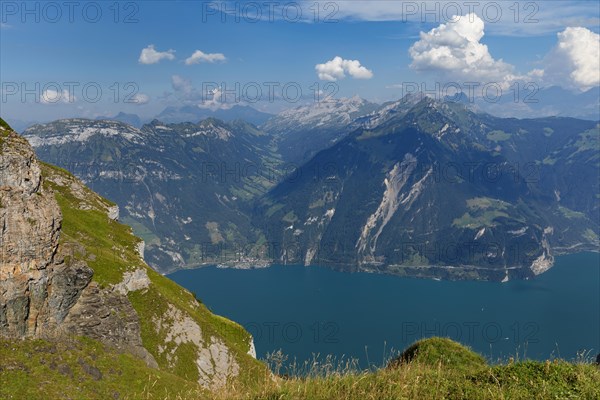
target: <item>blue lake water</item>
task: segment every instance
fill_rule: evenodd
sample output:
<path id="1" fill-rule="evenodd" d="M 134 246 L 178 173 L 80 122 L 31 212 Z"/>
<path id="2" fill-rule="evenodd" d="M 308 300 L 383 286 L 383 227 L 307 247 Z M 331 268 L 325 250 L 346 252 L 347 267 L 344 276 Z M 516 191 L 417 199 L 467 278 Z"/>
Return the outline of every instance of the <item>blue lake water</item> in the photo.
<path id="1" fill-rule="evenodd" d="M 349 274 L 318 267 L 282 266 L 253 270 L 220 269 L 212 267 L 174 272 L 169 277 L 193 292 L 214 312 L 239 322 L 254 336 L 258 357 L 263 359 L 266 353 L 280 349 L 292 359 L 307 360 L 314 354 L 351 357 L 359 359 L 361 366 L 380 365 L 392 349 L 401 350 L 417 339 L 430 336 L 447 336 L 469 346 L 494 361 L 514 356 L 541 359 L 550 357 L 575 358 L 578 352 L 586 350 L 595 356 L 600 350 L 600 255 L 596 253 L 580 253 L 557 258 L 554 268 L 533 280 L 502 283 L 437 281 L 361 273 Z"/>

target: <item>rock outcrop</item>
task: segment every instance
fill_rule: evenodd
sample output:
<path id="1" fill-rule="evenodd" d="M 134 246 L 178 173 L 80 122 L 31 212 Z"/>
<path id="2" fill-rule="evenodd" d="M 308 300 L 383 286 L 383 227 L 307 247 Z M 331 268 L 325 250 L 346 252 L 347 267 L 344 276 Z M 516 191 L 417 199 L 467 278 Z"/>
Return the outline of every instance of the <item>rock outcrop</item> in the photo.
<path id="1" fill-rule="evenodd" d="M 0 126 L 2 137 L 2 152 L 0 156 L 0 319 L 0 336 L 16 337 L 37 336 L 50 333 L 65 317 L 69 309 L 77 299 L 82 288 L 76 288 L 81 282 L 74 270 L 71 278 L 70 271 L 66 271 L 63 261 L 57 251 L 62 218 L 60 209 L 54 197 L 43 190 L 41 172 L 32 150 L 26 141 Z M 83 287 L 89 282 L 91 271 L 82 271 Z M 70 281 L 71 285 L 52 285 L 55 275 L 58 281 Z"/>
<path id="2" fill-rule="evenodd" d="M 5 128 L 0 127 L 3 138 L 0 159 L 0 336 L 12 338 L 38 337 L 43 338 L 59 338 L 65 335 L 87 336 L 139 356 L 150 366 L 156 367 L 157 363 L 142 345 L 138 316 L 126 296 L 127 292 L 116 289 L 101 289 L 92 280 L 94 272 L 84 261 L 78 260 L 66 264 L 59 242 L 62 220 L 61 210 L 52 191 L 44 189 L 40 165 L 27 141 Z M 125 287 L 133 285 L 132 291 L 143 286 L 138 281 L 126 282 Z M 108 214 L 109 218 L 116 219 L 115 211 L 113 207 Z"/>

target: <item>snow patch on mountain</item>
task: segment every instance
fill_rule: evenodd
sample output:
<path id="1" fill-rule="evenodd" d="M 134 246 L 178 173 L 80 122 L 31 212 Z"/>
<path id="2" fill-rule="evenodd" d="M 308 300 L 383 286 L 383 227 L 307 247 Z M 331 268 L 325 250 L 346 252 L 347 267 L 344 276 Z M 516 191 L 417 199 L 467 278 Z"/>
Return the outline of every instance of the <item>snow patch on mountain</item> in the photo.
<path id="1" fill-rule="evenodd" d="M 136 143 L 140 143 L 143 138 L 143 134 L 140 130 L 129 125 L 113 121 L 97 121 L 82 119 L 68 119 L 66 120 L 59 120 L 49 124 L 43 125 L 35 125 L 27 129 L 23 134 L 28 140 L 33 147 L 60 145 L 75 142 L 86 142 L 91 138 L 97 135 L 105 137 L 118 137 Z"/>

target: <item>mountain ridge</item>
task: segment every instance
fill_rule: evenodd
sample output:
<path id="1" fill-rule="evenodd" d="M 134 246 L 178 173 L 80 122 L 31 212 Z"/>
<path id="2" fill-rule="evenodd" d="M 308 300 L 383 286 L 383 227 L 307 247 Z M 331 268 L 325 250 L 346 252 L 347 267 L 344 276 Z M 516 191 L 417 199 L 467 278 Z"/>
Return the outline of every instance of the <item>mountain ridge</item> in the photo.
<path id="1" fill-rule="evenodd" d="M 453 279 L 482 279 L 501 280 L 532 277 L 551 266 L 554 253 L 597 249 L 599 207 L 593 193 L 596 188 L 598 159 L 594 152 L 598 147 L 598 123 L 570 118 L 505 119 L 475 112 L 459 102 L 441 102 L 420 94 L 414 94 L 357 117 L 330 132 L 338 139 L 328 144 L 306 141 L 317 152 L 304 163 L 295 164 L 282 154 L 281 141 L 289 132 L 270 132 L 245 125 L 246 148 L 261 149 L 263 156 L 252 159 L 237 151 L 212 159 L 221 175 L 214 183 L 225 190 L 219 202 L 227 204 L 240 193 L 234 181 L 241 176 L 239 165 L 263 166 L 266 159 L 271 161 L 269 174 L 258 173 L 263 181 L 258 192 L 242 184 L 249 193 L 235 210 L 245 221 L 237 240 L 227 241 L 222 228 L 232 217 L 215 220 L 200 216 L 200 224 L 206 224 L 206 254 L 213 252 L 215 257 L 204 258 L 201 263 L 185 261 L 182 265 L 221 264 L 240 267 L 262 266 L 277 262 L 336 264 L 345 270 L 356 270 L 343 265 L 358 265 L 371 271 Z M 453 259 L 436 254 L 448 250 L 431 248 L 431 243 L 468 247 L 475 244 L 497 245 L 501 256 L 487 257 L 481 247 L 474 256 Z M 197 124 L 176 124 L 167 129 L 162 122 L 154 121 L 146 134 L 182 137 L 196 133 Z M 38 152 L 56 163 L 64 162 L 57 154 L 61 146 L 38 147 Z M 333 109 L 348 102 L 355 111 L 366 102 L 355 97 L 333 104 Z M 335 206 L 344 192 L 342 203 L 349 214 L 340 221 L 340 209 Z M 297 157 L 306 157 L 305 147 L 292 146 Z M 410 215 L 398 210 L 412 207 L 423 215 Z M 114 186 L 104 185 L 105 194 L 112 198 Z M 408 226 L 403 232 L 391 233 L 399 223 Z M 292 137 L 303 138 L 304 128 L 299 127 Z M 397 268 L 386 267 L 392 259 L 400 260 Z M 376 242 L 375 249 L 387 249 L 383 255 L 369 250 Z M 562 179 L 574 173 L 580 174 L 579 179 Z M 86 156 L 85 163 L 94 163 L 94 156 Z M 462 273 L 456 273 L 460 265 L 469 267 Z M 33 138 L 40 135 L 32 130 L 26 135 Z M 203 124 L 219 124 L 216 120 L 208 119 Z M 161 152 L 155 154 L 156 161 L 166 156 Z M 67 159 L 75 152 L 62 150 Z M 190 181 L 206 183 L 197 176 Z M 230 255 L 217 258 L 225 249 Z M 179 175 L 189 176 L 185 167 Z M 584 181 L 592 182 L 592 187 L 586 188 Z M 197 149 L 208 149 L 206 142 Z M 223 124 L 231 129 L 236 123 Z M 576 229 L 571 226 L 579 218 Z M 367 224 L 375 225 L 365 231 Z"/>

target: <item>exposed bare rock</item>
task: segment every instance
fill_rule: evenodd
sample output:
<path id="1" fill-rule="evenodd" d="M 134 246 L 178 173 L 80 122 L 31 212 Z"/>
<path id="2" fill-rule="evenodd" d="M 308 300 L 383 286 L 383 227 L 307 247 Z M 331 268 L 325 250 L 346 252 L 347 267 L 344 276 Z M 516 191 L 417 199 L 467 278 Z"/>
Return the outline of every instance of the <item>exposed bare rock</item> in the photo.
<path id="1" fill-rule="evenodd" d="M 164 345 L 158 349 L 161 354 L 166 353 L 166 358 L 174 366 L 176 362 L 176 349 L 183 344 L 190 344 L 195 347 L 198 372 L 198 383 L 207 388 L 216 389 L 223 387 L 227 382 L 228 378 L 237 376 L 240 371 L 239 365 L 231 351 L 219 338 L 212 336 L 205 339 L 201 328 L 195 321 L 175 307 L 170 306 L 168 310 L 161 318 L 154 320 L 157 333 L 167 331 Z"/>
<path id="2" fill-rule="evenodd" d="M 91 282 L 82 292 L 79 300 L 71 309 L 63 324 L 65 330 L 79 336 L 86 336 L 107 343 L 120 350 L 129 352 L 143 359 L 151 367 L 158 368 L 156 361 L 142 345 L 138 315 L 126 296 L 117 291 L 109 289 L 101 289 L 95 282 Z"/>
<path id="3" fill-rule="evenodd" d="M 137 243 L 136 248 L 136 250 L 140 257 L 140 258 L 144 259 L 145 247 L 145 242 L 142 240 L 141 240 Z"/>
<path id="4" fill-rule="evenodd" d="M 359 253 L 371 261 L 376 249 L 377 241 L 383 230 L 403 202 L 404 198 L 401 198 L 401 192 L 416 166 L 416 158 L 408 152 L 401 163 L 397 163 L 388 173 L 384 181 L 385 189 L 381 202 L 376 211 L 370 216 L 362 230 L 361 235 L 356 244 Z M 415 189 L 417 193 L 409 196 L 413 197 L 418 195 L 418 189 Z"/>
<path id="5" fill-rule="evenodd" d="M 92 280 L 94 272 L 82 260 L 73 260 L 67 265 L 64 261 L 59 244 L 62 215 L 53 193 L 43 188 L 41 169 L 29 144 L 15 133 L 10 133 L 3 139 L 0 160 L 0 336 L 14 338 L 35 337 L 54 338 L 67 334 L 88 336 L 120 349 L 137 355 L 146 361 L 148 365 L 157 367 L 156 362 L 142 345 L 138 315 L 125 295 L 130 291 L 146 288 L 150 282 L 145 271 L 140 269 L 124 274 L 124 281 L 115 288 L 101 289 Z M 106 211 L 112 219 L 118 218 L 118 210 L 113 207 Z M 73 187 L 74 191 L 83 196 L 83 188 Z"/>
<path id="6" fill-rule="evenodd" d="M 147 288 L 151 283 L 148 277 L 146 270 L 140 268 L 132 272 L 125 272 L 124 274 L 123 281 L 116 285 L 115 284 L 114 290 L 120 294 L 125 295 L 130 292 Z"/>
<path id="7" fill-rule="evenodd" d="M 111 206 L 107 211 L 108 215 L 108 218 L 111 220 L 118 220 L 119 218 L 119 208 L 116 204 L 115 206 Z"/>
<path id="8" fill-rule="evenodd" d="M 52 194 L 43 192 L 40 168 L 28 143 L 14 133 L 10 133 L 2 139 L 2 151 L 0 155 L 0 336 L 21 337 L 38 335 L 51 318 L 51 313 L 46 310 L 48 294 L 48 286 L 53 277 L 55 269 L 59 269 L 62 261 L 57 257 L 58 241 L 62 218 L 60 210 Z"/>

